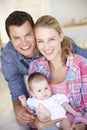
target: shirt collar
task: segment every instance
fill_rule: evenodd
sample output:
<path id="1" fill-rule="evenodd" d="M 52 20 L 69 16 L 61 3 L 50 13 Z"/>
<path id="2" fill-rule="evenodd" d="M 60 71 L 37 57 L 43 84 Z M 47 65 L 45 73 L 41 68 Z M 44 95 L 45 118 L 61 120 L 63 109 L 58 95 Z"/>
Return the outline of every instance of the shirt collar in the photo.
<path id="1" fill-rule="evenodd" d="M 23 60 L 27 59 L 31 61 L 32 60 L 38 58 L 42 56 L 42 55 L 39 51 L 36 53 L 37 54 L 32 57 L 34 58 L 27 58 L 18 52 L 17 53 L 20 61 Z"/>

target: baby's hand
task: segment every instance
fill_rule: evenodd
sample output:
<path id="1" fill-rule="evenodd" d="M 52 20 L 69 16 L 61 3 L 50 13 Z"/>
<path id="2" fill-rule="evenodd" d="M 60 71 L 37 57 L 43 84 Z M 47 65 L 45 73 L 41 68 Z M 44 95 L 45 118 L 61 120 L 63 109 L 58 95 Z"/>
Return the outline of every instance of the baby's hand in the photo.
<path id="1" fill-rule="evenodd" d="M 25 95 L 21 95 L 20 97 L 19 95 L 19 99 L 21 102 L 22 106 L 25 106 L 26 108 L 27 104 Z"/>

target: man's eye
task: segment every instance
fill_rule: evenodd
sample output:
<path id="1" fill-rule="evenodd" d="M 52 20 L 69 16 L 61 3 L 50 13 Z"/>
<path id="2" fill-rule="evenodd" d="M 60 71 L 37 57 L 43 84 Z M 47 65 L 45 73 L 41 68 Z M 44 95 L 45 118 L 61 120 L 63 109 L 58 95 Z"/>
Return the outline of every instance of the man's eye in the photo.
<path id="1" fill-rule="evenodd" d="M 29 34 L 26 34 L 26 38 L 27 37 L 31 36 L 31 33 L 27 33 Z"/>
<path id="2" fill-rule="evenodd" d="M 15 37 L 14 40 L 18 40 L 19 38 L 20 37 Z"/>

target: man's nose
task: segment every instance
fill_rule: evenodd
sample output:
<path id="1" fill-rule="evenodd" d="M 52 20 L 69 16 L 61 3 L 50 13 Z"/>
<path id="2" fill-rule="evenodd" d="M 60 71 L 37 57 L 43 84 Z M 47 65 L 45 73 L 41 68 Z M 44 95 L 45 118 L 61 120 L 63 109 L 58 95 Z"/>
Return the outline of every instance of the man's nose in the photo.
<path id="1" fill-rule="evenodd" d="M 23 43 L 25 45 L 27 40 L 25 39 L 27 38 L 21 38 L 22 45 Z"/>

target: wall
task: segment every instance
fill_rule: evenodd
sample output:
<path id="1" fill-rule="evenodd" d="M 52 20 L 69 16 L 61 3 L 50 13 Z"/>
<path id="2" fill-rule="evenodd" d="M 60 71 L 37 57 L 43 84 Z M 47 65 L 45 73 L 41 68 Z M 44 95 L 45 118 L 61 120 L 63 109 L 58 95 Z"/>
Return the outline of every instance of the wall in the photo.
<path id="1" fill-rule="evenodd" d="M 56 17 L 57 17 L 57 19 L 61 22 L 59 23 L 64 24 L 68 22 L 72 19 L 78 19 L 87 18 L 87 12 L 86 14 L 87 10 L 87 0 L 51 0 L 51 8 L 50 6 L 51 10 L 51 14 Z"/>
<path id="2" fill-rule="evenodd" d="M 5 43 L 9 40 L 8 39 L 7 35 L 5 31 L 5 27 L 4 23 L 6 18 L 9 14 L 10 13 L 15 10 L 22 10 L 26 11 L 30 13 L 36 22 L 36 19 L 41 15 L 46 14 L 50 14 L 56 17 L 61 24 L 62 25 L 63 25 L 68 22 L 72 19 L 80 19 L 87 18 L 87 0 L 0 0 L 0 31 L 2 38 L 3 43 Z"/>

